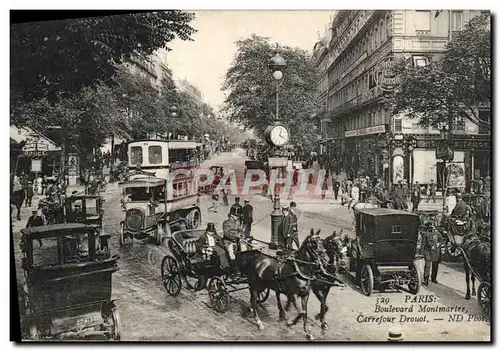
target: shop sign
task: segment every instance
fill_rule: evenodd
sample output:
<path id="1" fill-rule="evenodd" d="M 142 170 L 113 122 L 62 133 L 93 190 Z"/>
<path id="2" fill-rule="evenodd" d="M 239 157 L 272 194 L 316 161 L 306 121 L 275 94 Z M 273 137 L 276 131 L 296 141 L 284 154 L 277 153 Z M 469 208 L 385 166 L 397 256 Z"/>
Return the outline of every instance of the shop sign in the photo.
<path id="1" fill-rule="evenodd" d="M 400 77 L 395 73 L 396 59 L 392 56 L 387 56 L 380 60 L 375 68 L 374 73 L 374 78 L 375 84 L 379 87 L 384 91 L 393 91 L 400 85 L 401 81 Z"/>
<path id="2" fill-rule="evenodd" d="M 34 172 L 41 172 L 42 168 L 42 160 L 40 159 L 32 159 L 31 162 L 31 171 Z"/>
<path id="3" fill-rule="evenodd" d="M 372 134 L 385 133 L 386 131 L 386 124 L 382 124 L 382 125 L 373 126 L 371 127 L 354 130 L 346 131 L 345 133 L 345 137 L 351 137 L 367 135 Z"/>
<path id="4" fill-rule="evenodd" d="M 453 149 L 458 150 L 470 150 L 474 149 L 485 150 L 491 148 L 491 144 L 489 140 L 477 140 L 473 139 L 465 140 L 458 140 L 454 139 L 453 142 Z M 438 147 L 438 142 L 442 140 L 438 139 L 438 140 L 435 139 L 429 139 L 425 140 L 417 140 L 417 148 L 434 148 Z"/>

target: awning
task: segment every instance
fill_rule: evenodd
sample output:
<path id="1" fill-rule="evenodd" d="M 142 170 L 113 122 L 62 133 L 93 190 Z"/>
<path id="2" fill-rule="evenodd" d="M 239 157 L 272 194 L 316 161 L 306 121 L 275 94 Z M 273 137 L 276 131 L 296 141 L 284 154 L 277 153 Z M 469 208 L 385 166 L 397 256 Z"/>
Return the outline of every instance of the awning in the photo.
<path id="1" fill-rule="evenodd" d="M 54 142 L 50 139 L 43 135 L 34 131 L 27 127 L 19 128 L 10 125 L 10 139 L 18 143 L 25 141 L 27 142 L 22 149 L 23 153 L 44 152 L 57 151 L 61 151 L 61 148 L 56 146 Z"/>

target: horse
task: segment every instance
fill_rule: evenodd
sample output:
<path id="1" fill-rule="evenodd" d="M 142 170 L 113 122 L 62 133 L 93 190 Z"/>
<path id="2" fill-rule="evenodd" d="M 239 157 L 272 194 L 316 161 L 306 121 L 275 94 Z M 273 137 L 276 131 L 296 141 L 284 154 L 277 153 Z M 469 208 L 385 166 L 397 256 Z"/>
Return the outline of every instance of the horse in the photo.
<path id="1" fill-rule="evenodd" d="M 308 326 L 307 309 L 307 304 L 311 288 L 319 268 L 323 263 L 329 261 L 322 240 L 319 236 L 320 230 L 315 233 L 312 228 L 310 233 L 303 242 L 298 250 L 277 258 L 266 255 L 257 250 L 241 252 L 237 257 L 236 263 L 242 274 L 247 278 L 250 294 L 252 308 L 256 322 L 260 330 L 265 329 L 257 311 L 257 298 L 258 294 L 268 288 L 275 291 L 278 304 L 279 315 L 281 320 L 286 319 L 286 312 L 281 303 L 280 295 L 284 294 L 288 297 L 287 310 L 291 303 L 295 305 L 295 295 L 301 298 L 301 310 L 294 320 L 288 320 L 288 326 L 293 326 L 302 318 L 303 326 L 307 339 L 313 340 L 314 338 Z"/>
<path id="2" fill-rule="evenodd" d="M 10 199 L 10 203 L 15 206 L 17 210 L 16 220 L 21 221 L 21 216 L 20 216 L 22 204 L 24 203 L 25 197 L 25 193 L 24 189 L 22 189 L 18 190 L 12 191 Z"/>
<path id="3" fill-rule="evenodd" d="M 465 236 L 461 248 L 461 253 L 464 260 L 464 265 L 466 284 L 466 294 L 465 299 L 469 300 L 471 296 L 470 281 L 472 282 L 472 296 L 476 295 L 475 285 L 476 273 L 481 280 L 481 281 L 490 282 L 491 264 L 491 249 L 489 241 L 483 241 L 474 233 L 470 233 Z"/>
<path id="4" fill-rule="evenodd" d="M 327 265 L 326 272 L 323 274 L 325 279 L 319 279 L 321 275 L 317 279 L 313 281 L 311 287 L 314 294 L 320 302 L 320 313 L 315 316 L 315 320 L 320 320 L 322 330 L 326 330 L 330 329 L 325 319 L 325 315 L 329 309 L 326 302 L 331 286 L 335 283 L 335 276 L 338 270 L 338 266 L 344 266 L 345 262 L 345 254 L 347 250 L 347 245 L 346 240 L 348 240 L 347 236 L 342 239 L 342 234 L 343 230 L 341 230 L 339 236 L 335 230 L 332 235 L 326 237 L 323 241 L 326 252 L 329 259 Z"/>

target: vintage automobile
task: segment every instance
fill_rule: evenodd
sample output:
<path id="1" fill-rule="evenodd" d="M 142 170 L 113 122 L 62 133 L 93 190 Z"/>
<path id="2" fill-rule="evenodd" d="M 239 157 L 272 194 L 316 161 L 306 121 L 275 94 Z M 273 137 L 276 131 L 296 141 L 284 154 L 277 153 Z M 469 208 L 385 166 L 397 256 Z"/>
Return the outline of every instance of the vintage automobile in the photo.
<path id="1" fill-rule="evenodd" d="M 37 340 L 61 339 L 100 338 L 120 340 L 121 324 L 119 312 L 111 298 L 112 286 L 112 274 L 118 270 L 117 255 L 111 256 L 108 244 L 109 235 L 99 234 L 98 226 L 78 223 L 70 223 L 28 228 L 21 230 L 22 267 L 25 279 L 19 287 L 21 326 L 23 338 Z"/>
<path id="2" fill-rule="evenodd" d="M 119 241 L 122 246 L 127 238 L 146 239 L 153 236 L 156 245 L 161 245 L 163 237 L 170 237 L 174 227 L 192 229 L 197 229 L 201 222 L 201 212 L 198 206 L 191 207 L 187 183 L 182 176 L 175 179 L 172 183 L 160 178 L 149 176 L 145 176 L 141 178 L 137 177 L 132 180 L 119 183 L 119 187 L 123 189 L 122 208 L 125 212 L 125 220 L 120 223 Z"/>
<path id="3" fill-rule="evenodd" d="M 355 209 L 355 227 L 356 237 L 348 253 L 349 261 L 349 273 L 354 274 L 364 294 L 370 296 L 374 287 L 381 291 L 388 287 L 407 291 L 413 294 L 418 294 L 421 282 L 421 276 L 415 261 L 420 220 L 418 215 L 399 210 L 380 208 Z M 409 289 L 402 288 L 405 284 Z"/>
<path id="4" fill-rule="evenodd" d="M 66 223 L 72 223 L 95 224 L 102 230 L 102 223 L 104 211 L 103 209 L 103 205 L 105 201 L 102 196 L 94 195 L 79 195 L 75 196 L 71 196 L 67 198 L 65 203 L 66 219 Z"/>

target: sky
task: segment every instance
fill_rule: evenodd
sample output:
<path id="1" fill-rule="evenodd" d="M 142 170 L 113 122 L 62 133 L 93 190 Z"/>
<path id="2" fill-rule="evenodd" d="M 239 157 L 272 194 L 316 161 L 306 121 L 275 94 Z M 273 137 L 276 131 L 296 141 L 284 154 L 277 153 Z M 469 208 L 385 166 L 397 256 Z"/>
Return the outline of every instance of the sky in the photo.
<path id="1" fill-rule="evenodd" d="M 224 94 L 221 90 L 226 70 L 230 67 L 236 51 L 236 40 L 248 37 L 253 33 L 257 35 L 270 38 L 271 42 L 300 48 L 312 52 L 313 46 L 318 40 L 318 32 L 323 36 L 334 11 L 267 11 L 194 11 L 196 18 L 191 24 L 198 32 L 193 35 L 194 41 L 186 41 L 176 40 L 169 45 L 172 51 L 161 55 L 172 70 L 175 79 L 186 79 L 202 91 L 204 101 L 216 109 L 221 106 L 224 100 Z"/>

